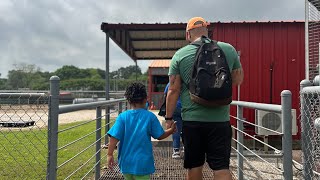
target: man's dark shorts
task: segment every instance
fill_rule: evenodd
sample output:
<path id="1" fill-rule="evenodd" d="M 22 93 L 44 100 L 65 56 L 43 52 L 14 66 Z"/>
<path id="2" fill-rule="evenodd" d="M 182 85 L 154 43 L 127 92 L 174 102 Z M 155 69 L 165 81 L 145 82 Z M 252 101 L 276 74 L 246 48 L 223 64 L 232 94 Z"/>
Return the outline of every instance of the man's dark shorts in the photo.
<path id="1" fill-rule="evenodd" d="M 232 132 L 230 122 L 203 122 L 187 121 L 183 121 L 182 136 L 184 143 L 185 152 L 184 157 L 184 168 L 190 169 L 204 165 L 205 161 L 206 160 L 212 170 L 218 170 L 229 169 L 230 160 L 231 144 Z"/>

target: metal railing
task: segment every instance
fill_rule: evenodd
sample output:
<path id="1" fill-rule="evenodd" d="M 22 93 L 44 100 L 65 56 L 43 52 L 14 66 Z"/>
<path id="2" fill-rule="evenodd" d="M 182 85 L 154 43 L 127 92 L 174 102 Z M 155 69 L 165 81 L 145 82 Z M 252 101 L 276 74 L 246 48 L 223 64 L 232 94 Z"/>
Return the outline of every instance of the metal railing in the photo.
<path id="1" fill-rule="evenodd" d="M 282 179 L 289 180 L 293 179 L 292 160 L 292 134 L 291 99 L 291 92 L 287 90 L 283 90 L 281 94 L 281 105 L 275 105 L 269 104 L 257 103 L 238 101 L 233 101 L 231 104 L 237 106 L 237 117 L 231 116 L 232 118 L 236 119 L 237 123 L 237 127 L 232 127 L 237 133 L 237 138 L 233 138 L 237 145 L 237 148 L 231 147 L 236 152 L 237 160 L 237 177 L 239 180 L 248 179 Z M 270 111 L 271 112 L 281 113 L 282 125 L 282 132 L 278 132 L 250 122 L 245 120 L 243 117 L 243 108 L 248 108 L 258 110 Z M 282 136 L 282 148 L 278 149 L 262 141 L 256 137 L 247 133 L 244 129 L 244 123 L 269 131 L 270 131 L 279 135 Z M 274 150 L 274 154 L 263 154 L 256 152 L 244 144 L 244 136 L 252 139 L 260 143 L 273 150 Z M 281 158 L 283 162 L 282 164 L 282 168 L 277 167 L 276 165 L 279 161 L 274 161 L 275 158 Z M 246 163 L 246 167 L 244 166 L 244 162 Z M 245 149 L 246 153 L 243 153 Z"/>
<path id="2" fill-rule="evenodd" d="M 301 123 L 302 135 L 301 133 L 302 141 L 302 161 L 300 165 L 302 167 L 303 171 L 302 175 L 304 179 L 308 180 L 315 179 L 320 179 L 320 86 L 318 85 L 316 86 L 308 80 L 303 80 L 300 84 L 301 89 L 300 93 L 301 117 Z"/>
<path id="3" fill-rule="evenodd" d="M 81 171 L 82 174 L 75 176 L 79 179 L 88 178 L 93 171 L 95 179 L 101 178 L 101 164 L 103 157 L 101 159 L 101 145 L 107 144 L 107 139 L 105 133 L 101 136 L 101 130 L 105 128 L 105 132 L 109 129 L 111 125 L 109 108 L 106 108 L 105 115 L 102 116 L 102 107 L 107 107 L 119 103 L 119 114 L 122 110 L 122 105 L 125 99 L 80 104 L 59 106 L 58 96 L 59 92 L 59 77 L 51 77 L 51 92 L 49 108 L 49 144 L 48 167 L 47 178 L 50 179 L 65 179 L 74 178 L 76 173 L 83 169 L 87 171 Z M 231 104 L 237 106 L 237 117 L 232 117 L 237 120 L 237 127 L 233 127 L 237 132 L 237 138 L 232 139 L 237 143 L 237 148 L 232 149 L 236 152 L 237 160 L 236 166 L 237 168 L 237 177 L 239 180 L 252 178 L 261 179 L 288 179 L 293 179 L 292 164 L 292 135 L 291 130 L 292 126 L 291 121 L 291 91 L 283 91 L 281 95 L 282 99 L 281 105 L 275 105 L 236 101 Z M 282 136 L 282 148 L 278 149 L 268 144 L 265 145 L 272 149 L 277 154 L 264 154 L 258 153 L 245 146 L 243 135 L 249 137 L 261 143 L 265 143 L 251 135 L 244 130 L 243 125 L 245 123 L 258 126 L 245 120 L 243 117 L 243 108 L 248 108 L 281 113 L 282 117 L 283 128 L 281 133 L 273 131 Z M 58 123 L 59 115 L 71 112 L 91 108 L 96 108 L 96 117 L 90 120 L 66 128 L 62 130 L 58 129 Z M 96 127 L 91 132 L 75 139 L 60 146 L 58 146 L 59 135 L 90 123 L 95 121 Z M 95 133 L 95 139 L 90 141 L 87 146 L 81 149 L 75 154 L 61 162 L 57 161 L 61 158 L 58 153 L 67 151 L 69 147 Z M 277 167 L 275 162 L 271 162 L 266 159 L 270 158 L 281 158 L 283 161 L 281 170 Z M 72 164 L 73 169 L 67 168 L 61 170 L 77 158 L 81 159 L 81 165 Z M 84 159 L 80 156 L 94 146 L 96 151 L 91 151 L 89 158 Z M 271 172 L 259 169 L 262 165 L 271 168 Z M 104 126 L 101 125 L 101 118 L 105 116 L 106 122 Z M 257 158 L 260 162 L 260 166 L 255 165 Z M 260 126 L 259 127 L 269 131 L 273 130 Z M 254 175 L 247 174 L 254 169 Z M 63 175 L 59 175 L 59 170 L 64 171 Z M 104 137 L 106 142 L 101 143 Z M 95 158 L 94 162 L 90 161 Z"/>
<path id="4" fill-rule="evenodd" d="M 95 102 L 89 103 L 78 104 L 59 106 L 59 77 L 53 76 L 50 80 L 50 92 L 49 115 L 48 138 L 48 145 L 49 149 L 48 154 L 47 179 L 51 180 L 60 179 L 90 179 L 93 171 L 95 179 L 99 179 L 101 175 L 100 173 L 102 160 L 107 158 L 105 152 L 105 156 L 101 156 L 103 147 L 108 144 L 108 138 L 106 137 L 106 133 L 115 119 L 110 119 L 110 115 L 113 113 L 121 113 L 126 107 L 125 99 L 121 99 Z M 79 116 L 81 116 L 80 110 L 92 109 L 95 108 L 95 117 L 67 127 L 59 129 L 59 115 L 76 111 L 79 111 Z M 72 133 L 74 129 L 83 128 L 93 128 L 88 130 L 87 134 L 83 134 L 75 135 L 68 141 L 58 138 L 67 133 Z M 72 146 L 78 148 L 76 153 L 68 154 L 68 150 L 72 148 Z M 85 141 L 83 146 L 78 145 L 81 141 Z M 102 125 L 102 118 L 105 118 L 105 124 Z M 95 127 L 91 126 L 95 121 Z M 76 159 L 79 161 L 75 163 Z M 103 114 L 103 109 L 105 110 Z"/>
<path id="5" fill-rule="evenodd" d="M 38 118 L 34 126 L 26 127 L 8 127 L 0 126 L 1 142 L 6 142 L 0 144 L 2 162 L 0 164 L 6 168 L 0 168 L 1 178 L 8 179 L 23 179 L 27 178 L 38 179 L 93 179 L 101 179 L 102 164 L 106 163 L 106 154 L 103 148 L 108 142 L 106 137 L 106 133 L 115 120 L 115 118 L 122 110 L 128 108 L 125 99 L 121 99 L 60 106 L 59 103 L 59 77 L 52 77 L 50 80 L 51 92 L 49 97 L 44 94 L 30 94 L 0 95 L 0 102 L 8 102 L 8 100 L 20 99 L 19 103 L 15 100 L 15 103 L 8 105 L 4 103 L 0 103 L 1 118 L 0 123 L 6 118 L 13 120 L 15 116 L 21 119 L 28 117 L 34 120 Z M 291 94 L 288 90 L 281 93 L 282 101 L 281 105 L 276 105 L 238 101 L 233 101 L 232 105 L 237 107 L 237 117 L 232 116 L 237 122 L 237 126 L 232 128 L 237 132 L 237 137 L 232 139 L 237 143 L 237 148 L 233 148 L 233 157 L 237 156 L 236 163 L 231 164 L 231 169 L 236 170 L 237 179 L 293 179 L 292 164 L 291 109 Z M 282 119 L 282 132 L 273 131 L 246 120 L 243 116 L 243 108 L 254 109 L 281 113 Z M 262 141 L 250 133 L 244 128 L 244 124 L 249 124 L 266 130 L 282 136 L 282 147 L 278 148 Z M 174 172 L 178 172 L 182 173 L 180 177 L 184 177 L 182 163 L 181 161 L 170 161 L 171 157 L 171 148 L 165 147 L 155 149 L 157 163 L 170 162 L 177 168 Z M 264 153 L 258 152 L 246 145 L 245 137 L 250 138 L 272 149 L 274 153 Z M 74 119 L 80 119 L 75 123 L 64 125 L 63 116 L 76 111 L 76 116 L 71 117 Z M 173 178 L 172 170 L 168 171 L 168 176 L 156 174 L 151 178 L 155 179 L 164 179 L 164 177 Z M 306 167 L 314 167 L 314 157 L 313 160 L 304 163 L 305 170 L 309 169 Z M 205 166 L 206 172 L 204 176 L 211 179 L 213 175 L 209 169 Z M 29 103 L 27 110 L 25 103 L 25 97 L 29 97 Z M 89 110 L 91 113 L 89 117 L 85 117 L 84 111 Z M 24 156 L 27 151 L 31 156 L 31 160 Z M 17 168 L 21 169 L 20 173 L 14 173 Z M 24 145 L 24 149 L 18 145 L 19 143 Z M 116 177 L 121 177 L 118 170 Z M 283 162 L 274 161 L 281 158 Z M 31 107 L 33 115 L 28 111 Z M 277 164 L 283 164 L 281 169 Z M 75 131 L 80 128 L 83 131 Z M 28 145 L 23 144 L 25 140 Z M 20 110 L 22 114 L 18 116 Z M 314 175 L 317 172 L 312 171 Z"/>

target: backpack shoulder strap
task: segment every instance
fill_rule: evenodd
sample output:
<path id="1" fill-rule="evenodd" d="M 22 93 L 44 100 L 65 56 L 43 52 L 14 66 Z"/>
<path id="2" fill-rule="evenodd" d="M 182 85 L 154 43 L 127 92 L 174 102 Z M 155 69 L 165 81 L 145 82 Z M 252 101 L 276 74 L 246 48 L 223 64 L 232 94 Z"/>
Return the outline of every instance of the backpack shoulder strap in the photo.
<path id="1" fill-rule="evenodd" d="M 215 46 L 222 50 L 220 46 L 218 45 L 218 41 L 214 40 L 211 40 L 210 43 L 211 43 Z"/>
<path id="2" fill-rule="evenodd" d="M 214 40 L 211 40 L 211 43 L 216 44 L 218 47 L 218 41 Z"/>
<path id="3" fill-rule="evenodd" d="M 198 47 L 199 47 L 205 43 L 200 40 L 196 41 L 195 41 L 189 44 L 194 45 Z"/>
<path id="4" fill-rule="evenodd" d="M 192 80 L 192 78 L 195 74 L 196 72 L 197 74 L 197 68 L 196 68 L 198 64 L 199 60 L 198 58 L 200 51 L 202 48 L 206 43 L 205 40 L 208 38 L 205 36 L 200 36 L 202 37 L 198 40 L 191 43 L 189 44 L 194 45 L 198 47 L 196 52 L 195 55 L 195 60 L 194 60 L 191 72 L 191 77 L 190 81 Z M 185 83 L 186 87 L 190 90 L 190 82 L 188 83 Z"/>

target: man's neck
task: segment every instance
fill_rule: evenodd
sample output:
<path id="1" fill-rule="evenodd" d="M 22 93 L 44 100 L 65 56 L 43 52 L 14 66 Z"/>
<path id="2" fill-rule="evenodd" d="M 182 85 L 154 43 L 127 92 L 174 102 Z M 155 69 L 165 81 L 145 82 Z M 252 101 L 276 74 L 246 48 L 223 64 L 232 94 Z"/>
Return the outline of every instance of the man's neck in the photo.
<path id="1" fill-rule="evenodd" d="M 196 37 L 192 40 L 194 41 L 190 41 L 193 43 L 193 42 L 201 40 L 202 36 L 208 37 L 204 35 L 202 35 L 200 36 Z"/>
<path id="2" fill-rule="evenodd" d="M 200 37 L 195 38 L 192 42 L 192 43 L 201 39 L 201 35 Z"/>

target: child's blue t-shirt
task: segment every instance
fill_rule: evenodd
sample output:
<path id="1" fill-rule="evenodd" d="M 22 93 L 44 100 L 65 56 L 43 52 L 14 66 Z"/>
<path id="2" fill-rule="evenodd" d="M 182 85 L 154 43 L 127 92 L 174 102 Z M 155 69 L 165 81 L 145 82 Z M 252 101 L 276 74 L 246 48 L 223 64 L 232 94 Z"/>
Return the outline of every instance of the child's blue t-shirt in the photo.
<path id="1" fill-rule="evenodd" d="M 107 134 L 119 140 L 118 153 L 118 161 L 120 169 L 123 174 L 144 175 L 151 174 L 155 172 L 154 160 L 152 148 L 151 137 L 156 139 L 165 133 L 158 119 L 153 113 L 142 108 L 143 109 L 128 110 L 120 114 L 117 118 L 115 123 L 112 127 Z"/>

